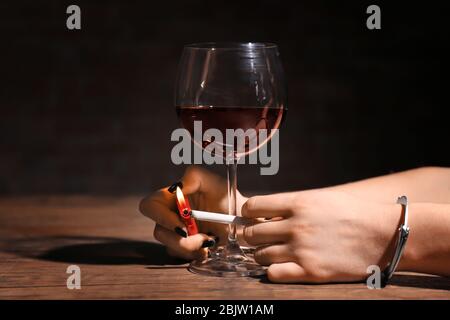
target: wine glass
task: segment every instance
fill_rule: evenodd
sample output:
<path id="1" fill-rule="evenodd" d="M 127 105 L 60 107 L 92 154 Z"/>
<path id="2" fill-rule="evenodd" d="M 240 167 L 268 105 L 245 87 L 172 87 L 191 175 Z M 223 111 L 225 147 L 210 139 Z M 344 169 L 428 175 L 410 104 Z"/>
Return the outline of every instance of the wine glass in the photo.
<path id="1" fill-rule="evenodd" d="M 254 129 L 257 133 L 262 129 L 278 129 L 286 112 L 286 90 L 284 76 L 277 45 L 270 43 L 202 43 L 186 45 L 183 50 L 176 82 L 175 101 L 177 112 L 183 126 L 191 133 L 192 138 L 195 134 L 194 121 L 201 121 L 203 132 L 209 129 L 216 129 L 226 137 L 226 129 Z M 252 276 L 264 274 L 266 269 L 256 263 L 251 256 L 245 254 L 239 245 L 236 236 L 236 226 L 231 224 L 226 245 L 215 250 L 205 260 L 192 262 L 189 267 L 191 271 L 202 274 L 221 276 Z M 241 148 L 211 139 L 202 140 L 201 147 L 207 150 L 211 143 L 219 144 L 219 148 L 213 149 L 222 157 L 227 166 L 229 214 L 236 215 L 237 164 L 241 158 L 255 151 L 269 140 L 272 135 L 268 135 L 266 139 L 258 139 L 251 141 L 247 138 Z M 250 142 L 256 141 L 256 147 L 252 148 Z"/>

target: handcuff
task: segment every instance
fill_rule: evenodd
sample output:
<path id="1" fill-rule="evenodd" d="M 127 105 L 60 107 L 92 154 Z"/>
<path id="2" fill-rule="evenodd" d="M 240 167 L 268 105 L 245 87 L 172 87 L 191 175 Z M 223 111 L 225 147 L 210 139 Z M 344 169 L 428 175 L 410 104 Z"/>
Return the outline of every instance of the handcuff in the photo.
<path id="1" fill-rule="evenodd" d="M 402 196 L 398 198 L 396 203 L 402 205 L 402 212 L 403 222 L 400 226 L 398 230 L 398 238 L 394 255 L 392 260 L 381 274 L 381 286 L 385 287 L 395 271 L 398 265 L 405 247 L 409 235 L 410 229 L 408 223 L 408 200 L 406 196 Z"/>

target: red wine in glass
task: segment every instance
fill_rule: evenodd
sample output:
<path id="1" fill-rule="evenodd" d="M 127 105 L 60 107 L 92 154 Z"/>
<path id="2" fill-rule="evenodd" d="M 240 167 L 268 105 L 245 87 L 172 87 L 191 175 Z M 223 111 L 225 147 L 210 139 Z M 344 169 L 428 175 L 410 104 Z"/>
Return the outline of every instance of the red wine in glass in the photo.
<path id="1" fill-rule="evenodd" d="M 244 156 L 254 151 L 270 139 L 272 131 L 271 130 L 279 128 L 285 116 L 286 110 L 282 107 L 221 107 L 209 106 L 181 107 L 176 107 L 177 114 L 184 128 L 188 130 L 193 138 L 194 136 L 194 121 L 201 121 L 203 134 L 206 130 L 215 128 L 221 132 L 223 139 L 223 147 L 222 157 L 225 153 L 225 147 L 226 129 L 232 129 L 234 130 L 241 129 L 246 132 L 249 129 L 254 129 L 256 134 L 255 139 L 255 144 L 256 148 L 250 150 L 250 142 L 247 138 L 244 142 L 245 144 L 241 154 L 238 153 L 237 142 L 232 146 L 237 157 Z M 206 137 L 202 142 L 201 147 L 206 148 L 212 141 Z M 258 138 L 261 130 L 267 130 L 266 139 L 261 139 Z"/>

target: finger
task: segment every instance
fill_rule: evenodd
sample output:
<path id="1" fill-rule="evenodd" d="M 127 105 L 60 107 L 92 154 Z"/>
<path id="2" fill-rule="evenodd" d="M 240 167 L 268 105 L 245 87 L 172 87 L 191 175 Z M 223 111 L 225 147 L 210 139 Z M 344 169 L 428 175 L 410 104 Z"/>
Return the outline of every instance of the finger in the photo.
<path id="1" fill-rule="evenodd" d="M 207 250 L 205 249 L 201 249 L 197 251 L 197 252 L 193 254 L 193 257 L 189 256 L 189 257 L 186 256 L 182 253 L 176 250 L 169 247 L 166 247 L 168 255 L 173 257 L 180 258 L 184 260 L 193 260 L 198 259 L 205 260 L 203 259 L 207 257 Z"/>
<path id="2" fill-rule="evenodd" d="M 270 244 L 283 242 L 289 238 L 289 233 L 286 231 L 290 229 L 288 220 L 283 220 L 281 221 L 273 221 L 255 224 L 244 228 L 243 231 L 244 238 L 246 242 L 252 245 Z"/>
<path id="3" fill-rule="evenodd" d="M 259 247 L 254 251 L 254 257 L 255 261 L 262 265 L 270 265 L 276 263 L 282 263 L 292 261 L 292 256 L 291 251 L 288 246 L 289 245 L 283 244 L 274 245 Z"/>
<path id="4" fill-rule="evenodd" d="M 157 224 L 161 225 L 167 229 L 171 230 L 175 230 L 177 228 L 184 230 L 186 229 L 184 224 L 179 217 L 179 215 L 173 210 L 170 209 L 174 207 L 173 206 L 168 199 L 168 191 L 162 189 L 158 191 L 153 195 L 142 200 L 140 204 L 140 211 L 146 216 L 154 220 Z"/>
<path id="5" fill-rule="evenodd" d="M 276 194 L 261 196 L 256 196 L 249 198 L 243 206 L 241 212 L 243 216 L 252 218 L 263 217 L 269 218 L 276 217 L 286 217 L 290 215 L 290 209 L 291 197 L 289 193 L 283 194 Z"/>
<path id="6" fill-rule="evenodd" d="M 273 282 L 284 283 L 308 282 L 308 278 L 306 272 L 301 266 L 296 263 L 292 262 L 287 262 L 283 263 L 277 263 L 273 264 L 268 268 L 267 273 L 269 280 Z"/>
<path id="7" fill-rule="evenodd" d="M 174 232 L 165 228 L 160 225 L 155 225 L 154 235 L 155 239 L 159 241 L 168 247 L 173 252 L 177 253 L 177 256 L 187 259 L 194 259 L 204 252 L 203 248 L 207 247 L 211 247 L 215 245 L 215 240 L 207 235 L 199 233 L 200 234 L 193 235 L 186 238 L 180 236 Z"/>

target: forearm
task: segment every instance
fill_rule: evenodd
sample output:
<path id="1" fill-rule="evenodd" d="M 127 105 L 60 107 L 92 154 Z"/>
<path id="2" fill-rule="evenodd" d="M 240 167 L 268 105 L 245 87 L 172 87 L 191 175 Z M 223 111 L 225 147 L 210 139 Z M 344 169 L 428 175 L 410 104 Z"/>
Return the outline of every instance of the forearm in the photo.
<path id="1" fill-rule="evenodd" d="M 450 204 L 418 203 L 411 203 L 409 206 L 409 217 L 410 233 L 398 270 L 436 274 L 446 276 L 450 276 Z M 399 209 L 398 204 L 395 209 L 398 215 Z"/>
<path id="2" fill-rule="evenodd" d="M 394 202 L 398 196 L 407 195 L 411 202 L 421 202 L 450 203 L 450 168 L 429 167 L 425 167 L 373 178 L 345 184 L 329 188 L 347 192 L 359 197 L 373 201 L 390 202 Z"/>

